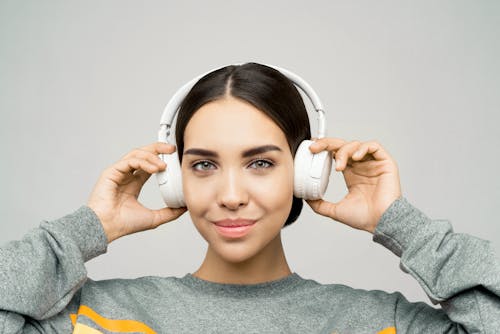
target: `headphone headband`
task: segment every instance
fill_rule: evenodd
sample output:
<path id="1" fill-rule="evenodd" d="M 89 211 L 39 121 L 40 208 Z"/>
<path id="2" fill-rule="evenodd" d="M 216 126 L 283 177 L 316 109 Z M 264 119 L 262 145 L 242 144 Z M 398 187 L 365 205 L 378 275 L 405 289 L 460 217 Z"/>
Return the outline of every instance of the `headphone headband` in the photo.
<path id="1" fill-rule="evenodd" d="M 169 101 L 164 109 L 160 122 L 160 130 L 158 134 L 158 141 L 168 143 L 168 138 L 170 134 L 170 129 L 173 123 L 174 118 L 182 102 L 193 87 L 202 77 L 216 70 L 215 69 L 198 76 L 185 84 L 179 89 Z M 318 134 L 317 138 L 321 138 L 325 137 L 325 115 L 322 104 L 317 94 L 307 82 L 299 76 L 288 70 L 275 66 L 266 64 L 266 66 L 270 67 L 280 72 L 290 80 L 306 94 L 318 113 Z"/>

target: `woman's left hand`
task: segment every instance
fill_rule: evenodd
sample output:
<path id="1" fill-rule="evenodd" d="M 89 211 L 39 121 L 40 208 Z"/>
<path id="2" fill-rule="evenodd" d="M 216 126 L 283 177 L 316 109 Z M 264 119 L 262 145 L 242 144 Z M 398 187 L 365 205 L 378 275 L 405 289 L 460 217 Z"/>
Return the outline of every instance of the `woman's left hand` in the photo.
<path id="1" fill-rule="evenodd" d="M 310 147 L 311 153 L 317 153 L 327 149 L 335 160 L 337 171 L 342 171 L 348 190 L 347 195 L 340 201 L 336 203 L 329 202 L 322 199 L 306 201 L 315 212 L 341 222 L 354 228 L 364 230 L 373 233 L 381 216 L 394 200 L 401 197 L 399 174 L 397 164 L 377 141 L 364 142 L 357 141 L 347 142 L 338 138 L 322 138 L 316 140 Z"/>

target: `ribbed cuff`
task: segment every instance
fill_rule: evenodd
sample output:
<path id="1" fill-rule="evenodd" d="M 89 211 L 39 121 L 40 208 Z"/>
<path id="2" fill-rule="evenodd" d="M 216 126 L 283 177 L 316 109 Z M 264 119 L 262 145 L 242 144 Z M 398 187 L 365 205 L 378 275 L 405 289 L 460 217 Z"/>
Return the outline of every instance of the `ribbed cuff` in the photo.
<path id="1" fill-rule="evenodd" d="M 427 228 L 430 219 L 419 210 L 411 205 L 404 196 L 394 201 L 382 215 L 374 232 L 373 241 L 379 243 L 387 248 L 400 257 L 404 250 L 408 248 L 410 244 L 414 242 L 420 231 Z"/>
<path id="2" fill-rule="evenodd" d="M 41 223 L 41 227 L 52 232 L 55 232 L 64 238 L 68 238 L 72 240 L 80 250 L 84 261 L 85 262 L 101 254 L 106 253 L 108 244 L 106 235 L 99 219 L 95 212 L 87 206 L 82 206 L 74 212 L 54 221 Z"/>

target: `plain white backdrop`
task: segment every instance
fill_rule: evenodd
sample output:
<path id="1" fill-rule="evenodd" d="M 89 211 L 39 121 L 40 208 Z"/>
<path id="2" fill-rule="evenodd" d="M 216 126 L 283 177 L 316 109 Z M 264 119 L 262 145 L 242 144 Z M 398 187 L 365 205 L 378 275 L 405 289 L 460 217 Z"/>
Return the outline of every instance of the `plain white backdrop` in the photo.
<path id="1" fill-rule="evenodd" d="M 500 3 L 496 1 L 248 1 L 12 1 L 0 0 L 0 244 L 21 238 L 42 221 L 58 218 L 84 205 L 101 171 L 134 148 L 156 141 L 159 120 L 165 104 L 180 86 L 198 74 L 220 66 L 249 61 L 273 64 L 296 72 L 311 84 L 325 105 L 329 136 L 362 140 L 379 140 L 399 164 L 403 195 L 432 218 L 450 219 L 456 231 L 491 240 L 498 254 L 500 239 L 498 212 L 500 201 L 499 151 L 500 65 Z M 410 301 L 429 301 L 416 282 L 398 268 L 399 258 L 371 240 L 370 234 L 352 229 L 316 214 L 305 204 L 299 221 L 282 232 L 291 270 L 323 283 L 340 283 L 359 288 L 402 292 Z M 180 219 L 157 229 L 124 237 L 110 244 L 107 253 L 86 263 L 89 277 L 96 279 L 153 275 L 180 276 L 197 269 L 204 256 L 206 246 L 185 213 Z M 145 205 L 157 209 L 163 204 L 153 176 L 146 184 L 140 198 Z M 338 200 L 347 192 L 341 174 L 333 172 L 325 199 Z M 310 112 L 313 134 L 317 126 L 315 114 Z"/>

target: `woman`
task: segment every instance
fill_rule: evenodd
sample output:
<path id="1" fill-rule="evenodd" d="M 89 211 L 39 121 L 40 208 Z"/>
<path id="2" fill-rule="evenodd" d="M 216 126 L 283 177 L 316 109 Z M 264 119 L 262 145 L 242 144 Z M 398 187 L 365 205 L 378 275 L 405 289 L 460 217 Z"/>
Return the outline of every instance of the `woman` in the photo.
<path id="1" fill-rule="evenodd" d="M 217 333 L 385 333 L 498 332 L 500 328 L 500 281 L 499 266 L 488 243 L 470 236 L 454 234 L 448 222 L 431 220 L 402 197 L 396 163 L 378 142 L 349 142 L 336 138 L 320 138 L 310 148 L 311 152 L 329 151 L 335 160 L 337 172 L 342 170 L 349 192 L 338 204 L 316 199 L 307 202 L 315 212 L 348 225 L 374 234 L 374 239 L 401 257 L 402 268 L 416 278 L 433 301 L 441 303 L 442 309 L 435 309 L 423 303 L 409 303 L 401 294 L 359 290 L 336 284 L 324 285 L 302 278 L 288 267 L 280 236 L 281 229 L 298 219 L 303 201 L 293 196 L 293 159 L 299 143 L 311 137 L 308 118 L 302 99 L 291 82 L 279 72 L 262 65 L 250 63 L 240 66 L 229 66 L 208 74 L 196 84 L 181 104 L 176 127 L 177 152 L 181 166 L 186 208 L 150 210 L 137 201 L 140 190 L 150 175 L 165 170 L 166 166 L 157 156 L 175 152 L 173 145 L 155 143 L 132 151 L 102 173 L 87 203 L 75 212 L 55 221 L 45 222 L 21 241 L 9 243 L 1 248 L 0 333 L 38 332 L 85 333 L 133 332 L 146 333 L 210 332 Z M 197 271 L 182 277 L 146 277 L 129 280 L 94 281 L 86 277 L 84 262 L 106 251 L 107 244 L 122 236 L 153 228 L 176 219 L 186 211 L 208 245 L 206 257 Z"/>

